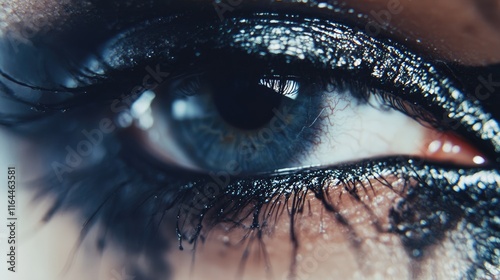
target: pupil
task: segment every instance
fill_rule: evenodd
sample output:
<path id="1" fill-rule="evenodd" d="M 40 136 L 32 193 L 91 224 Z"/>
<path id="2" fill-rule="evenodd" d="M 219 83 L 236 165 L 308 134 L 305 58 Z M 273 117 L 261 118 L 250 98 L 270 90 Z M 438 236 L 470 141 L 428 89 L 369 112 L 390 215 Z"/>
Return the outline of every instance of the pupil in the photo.
<path id="1" fill-rule="evenodd" d="M 244 130 L 251 130 L 258 129 L 269 123 L 275 114 L 273 109 L 278 108 L 284 96 L 271 89 L 258 83 L 259 79 L 248 79 L 242 80 L 241 76 L 238 78 L 229 76 L 226 80 L 216 82 L 212 89 L 213 99 L 218 112 L 225 122 L 237 128 Z"/>

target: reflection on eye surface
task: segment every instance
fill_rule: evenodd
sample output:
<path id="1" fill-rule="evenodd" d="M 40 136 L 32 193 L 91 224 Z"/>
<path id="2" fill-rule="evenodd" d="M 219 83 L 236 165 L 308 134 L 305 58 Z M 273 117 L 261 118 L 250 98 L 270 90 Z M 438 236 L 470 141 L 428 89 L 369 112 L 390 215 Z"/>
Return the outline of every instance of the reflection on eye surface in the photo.
<path id="1" fill-rule="evenodd" d="M 258 73 L 259 69 L 249 69 L 250 62 L 236 62 L 246 66 L 243 70 L 236 65 L 224 65 L 223 58 L 210 53 L 211 60 L 215 60 L 216 68 L 205 69 L 202 73 L 174 75 L 171 83 L 143 94 L 121 118 L 135 119 L 137 128 L 143 136 L 145 146 L 152 146 L 152 153 L 173 165 L 201 171 L 205 170 L 222 171 L 227 162 L 236 162 L 244 173 L 267 172 L 296 167 L 326 166 L 378 156 L 399 155 L 407 154 L 417 156 L 434 155 L 434 159 L 453 161 L 467 165 L 484 163 L 484 156 L 453 139 L 426 128 L 415 121 L 391 108 L 379 93 L 371 89 L 360 89 L 359 85 L 337 85 L 342 82 L 315 81 L 306 74 L 299 76 L 281 75 L 275 67 L 267 74 Z M 358 95 L 369 96 L 367 101 Z"/>
<path id="2" fill-rule="evenodd" d="M 128 255 L 123 262 L 138 279 L 260 279 L 423 278 L 490 279 L 499 275 L 498 170 L 500 146 L 497 121 L 483 103 L 466 91 L 471 85 L 461 78 L 459 66 L 434 63 L 393 41 L 372 36 L 342 23 L 297 14 L 241 12 L 216 20 L 194 15 L 172 16 L 126 28 L 84 53 L 69 69 L 53 79 L 70 98 L 53 98 L 47 86 L 19 83 L 2 68 L 4 86 L 16 88 L 15 97 L 28 101 L 30 92 L 43 87 L 37 107 L 53 114 L 21 125 L 17 128 L 37 140 L 49 169 L 44 186 L 37 185 L 36 192 L 56 200 L 44 219 L 49 220 L 57 213 L 75 209 L 83 219 L 82 239 L 100 225 L 96 240 L 99 251 L 115 249 Z M 67 64 L 54 60 L 56 70 Z M 50 128 L 51 136 L 39 132 Z M 66 109 L 54 114 L 51 109 Z"/>

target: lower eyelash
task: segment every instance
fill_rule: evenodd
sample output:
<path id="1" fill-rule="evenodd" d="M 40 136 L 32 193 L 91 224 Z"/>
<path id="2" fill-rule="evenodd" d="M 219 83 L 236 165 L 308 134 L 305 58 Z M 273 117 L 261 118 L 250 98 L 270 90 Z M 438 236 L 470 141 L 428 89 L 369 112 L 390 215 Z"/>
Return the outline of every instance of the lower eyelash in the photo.
<path id="1" fill-rule="evenodd" d="M 468 250 L 477 252 L 472 265 L 463 276 L 469 279 L 495 275 L 482 263 L 493 264 L 498 263 L 499 256 L 494 252 L 500 243 L 494 228 L 500 224 L 495 217 L 499 216 L 498 204 L 498 196 L 500 192 L 497 187 L 499 176 L 498 171 L 461 170 L 447 170 L 443 167 L 434 166 L 417 159 L 408 159 L 399 157 L 361 163 L 353 166 L 345 166 L 332 170 L 310 170 L 295 174 L 255 180 L 236 180 L 228 184 L 220 195 L 214 195 L 205 188 L 207 181 L 196 183 L 191 189 L 191 193 L 180 202 L 176 225 L 181 249 L 183 239 L 193 244 L 194 250 L 198 240 L 203 240 L 216 225 L 225 224 L 229 230 L 241 229 L 242 241 L 255 238 L 263 243 L 262 237 L 271 232 L 278 217 L 284 213 L 290 217 L 290 238 L 294 245 L 294 254 L 291 258 L 290 270 L 293 276 L 295 265 L 295 259 L 299 242 L 293 222 L 297 215 L 301 215 L 306 207 L 307 193 L 311 192 L 323 205 L 326 212 L 334 216 L 338 223 L 348 230 L 352 248 L 356 250 L 360 248 L 360 240 L 353 229 L 350 221 L 342 215 L 342 206 L 335 202 L 339 197 L 330 196 L 332 186 L 345 189 L 345 194 L 350 196 L 359 203 L 364 204 L 362 197 L 374 191 L 371 181 L 377 181 L 383 186 L 390 189 L 398 198 L 390 209 L 388 228 L 380 225 L 371 210 L 365 205 L 374 222 L 374 226 L 379 233 L 394 233 L 400 238 L 415 267 L 428 256 L 427 250 L 445 239 L 447 232 L 455 228 L 461 223 L 477 237 L 475 245 Z M 488 241 L 481 244 L 480 236 L 489 236 Z M 390 183 L 389 177 L 400 178 L 394 183 Z M 481 246 L 482 250 L 478 250 L 475 246 Z"/>
<path id="2" fill-rule="evenodd" d="M 496 181 L 484 177 L 479 170 L 457 170 L 453 167 L 441 167 L 402 158 L 379 159 L 356 164 L 336 167 L 329 170 L 305 170 L 291 174 L 276 174 L 258 179 L 240 178 L 236 176 L 215 195 L 204 191 L 204 185 L 218 182 L 211 176 L 180 176 L 175 172 L 154 170 L 151 166 L 140 161 L 126 149 L 121 149 L 122 154 L 109 152 L 99 164 L 92 164 L 77 169 L 61 183 L 50 175 L 48 179 L 51 189 L 39 190 L 41 194 L 55 196 L 56 202 L 53 208 L 47 215 L 46 220 L 59 211 L 74 209 L 79 211 L 84 223 L 81 241 L 92 226 L 101 223 L 107 230 L 98 241 L 98 246 L 103 250 L 107 247 L 106 240 L 115 239 L 131 254 L 145 251 L 153 267 L 147 271 L 138 270 L 133 274 L 149 276 L 154 280 L 168 271 L 164 264 L 157 261 L 165 248 L 173 247 L 168 240 L 179 238 L 181 246 L 186 241 L 193 244 L 194 249 L 217 225 L 225 225 L 237 231 L 248 240 L 254 238 L 263 243 L 261 237 L 271 232 L 280 211 L 294 221 L 307 208 L 305 197 L 312 192 L 330 214 L 335 216 L 338 222 L 352 233 L 350 220 L 341 216 L 342 206 L 332 207 L 336 198 L 327 195 L 326 181 L 336 181 L 337 185 L 347 190 L 347 194 L 361 204 L 360 196 L 370 192 L 372 180 L 379 180 L 384 187 L 393 188 L 388 177 L 395 177 L 401 180 L 401 191 L 394 192 L 402 197 L 389 214 L 393 226 L 377 230 L 392 233 L 400 238 L 415 266 L 426 257 L 427 249 L 441 242 L 448 231 L 458 226 L 462 218 L 473 226 L 476 235 L 474 246 L 483 246 L 481 251 L 471 247 L 470 252 L 478 252 L 466 277 L 471 278 L 482 275 L 490 275 L 483 263 L 495 264 L 499 261 L 494 249 L 499 247 L 499 243 L 495 240 L 480 244 L 483 235 L 496 237 L 495 218 L 499 213 L 477 216 L 479 211 L 499 208 L 496 201 L 491 199 L 499 196 Z M 110 139 L 104 143 L 109 151 L 117 150 L 122 141 Z M 293 226 L 290 230 L 292 242 L 298 247 L 300 243 Z M 478 193 L 471 187 L 482 182 L 490 182 Z M 165 226 L 173 234 L 167 238 L 158 234 Z M 351 235 L 352 248 L 359 247 L 357 236 Z M 405 109 L 397 100 L 384 100 L 388 103 L 394 102 L 396 108 Z M 460 183 L 467 190 L 462 192 L 451 189 Z M 57 137 L 51 140 L 65 139 L 62 132 L 52 131 Z M 278 205 L 278 201 L 286 201 L 282 205 L 290 203 L 290 208 Z M 489 171 L 488 176 L 498 177 L 497 171 Z M 294 255 L 290 270 L 293 275 Z M 420 220 L 426 221 L 426 226 L 421 225 Z M 86 126 L 77 122 L 78 127 Z M 226 211 L 219 214 L 223 207 Z M 485 222 L 492 226 L 483 226 Z M 421 216 L 415 215 L 412 210 Z"/>
<path id="3" fill-rule="evenodd" d="M 51 174 L 47 178 L 49 189 L 37 189 L 41 196 L 54 196 L 56 201 L 44 220 L 49 220 L 54 213 L 70 209 L 78 209 L 85 224 L 80 241 L 95 224 L 102 224 L 106 229 L 98 243 L 99 248 L 106 249 L 106 240 L 117 240 L 130 254 L 145 251 L 152 266 L 147 272 L 138 270 L 136 274 L 154 278 L 169 271 L 163 264 L 154 261 L 164 250 L 172 246 L 167 240 L 175 238 L 175 228 L 181 247 L 184 240 L 193 244 L 193 249 L 219 224 L 242 232 L 241 236 L 263 242 L 261 238 L 272 230 L 280 212 L 288 216 L 292 221 L 307 210 L 306 199 L 307 193 L 313 193 L 317 199 L 323 203 L 325 210 L 335 216 L 340 224 L 349 228 L 352 222 L 343 217 L 341 207 L 334 206 L 336 198 L 328 195 L 331 188 L 326 182 L 332 182 L 346 190 L 346 194 L 362 204 L 361 196 L 371 194 L 372 182 L 378 181 L 381 185 L 390 189 L 400 198 L 389 213 L 390 227 L 376 229 L 395 234 L 399 237 L 416 265 L 426 257 L 426 249 L 439 242 L 445 237 L 446 232 L 454 228 L 463 219 L 472 226 L 475 236 L 497 236 L 495 217 L 499 216 L 498 209 L 500 191 L 496 187 L 500 177 L 497 171 L 466 170 L 430 164 L 419 160 L 402 157 L 373 160 L 324 170 L 304 170 L 291 174 L 275 174 L 258 178 L 237 178 L 228 173 L 229 182 L 220 176 L 200 176 L 196 179 L 173 176 L 168 172 L 161 172 L 148 165 L 138 164 L 135 156 L 125 152 L 119 155 L 110 154 L 99 164 L 76 170 L 60 184 Z M 482 246 L 480 251 L 471 248 L 477 255 L 465 277 L 472 278 L 481 275 L 488 275 L 488 268 L 481 263 L 497 263 L 499 257 L 493 249 L 500 246 L 498 239 L 492 239 L 481 245 L 478 237 L 474 246 Z M 292 242 L 298 247 L 300 243 L 292 226 L 290 230 Z M 169 229 L 172 235 L 168 238 L 159 234 L 161 228 Z M 205 185 L 219 187 L 218 193 L 205 189 Z M 356 249 L 356 235 L 351 235 L 352 247 Z M 390 183 L 390 178 L 399 178 L 397 185 Z M 283 208 L 289 202 L 291 207 Z M 281 200 L 287 203 L 277 204 Z M 420 221 L 426 220 L 425 226 Z"/>
<path id="4" fill-rule="evenodd" d="M 473 247 L 467 250 L 476 253 L 464 278 L 473 278 L 492 275 L 485 264 L 498 265 L 499 257 L 494 249 L 499 248 L 497 216 L 500 208 L 496 199 L 499 195 L 497 171 L 464 170 L 425 163 L 415 159 L 399 158 L 378 159 L 324 170 L 303 170 L 292 174 L 275 174 L 257 179 L 241 178 L 229 174 L 231 179 L 227 184 L 217 185 L 217 180 L 209 176 L 183 177 L 174 172 L 159 171 L 129 155 L 126 148 L 119 157 L 110 151 L 99 164 L 91 164 L 75 170 L 61 184 L 51 173 L 46 180 L 47 189 L 36 189 L 43 195 L 50 195 L 56 198 L 53 208 L 47 213 L 46 220 L 59 211 L 76 208 L 83 219 L 82 241 L 91 227 L 99 223 L 106 228 L 97 242 L 102 251 L 107 247 L 107 239 L 117 241 L 131 254 L 145 252 L 151 265 L 147 272 L 136 268 L 135 275 L 141 275 L 140 279 L 157 279 L 168 274 L 168 268 L 161 262 L 163 251 L 172 246 L 168 241 L 177 235 L 181 247 L 187 240 L 196 250 L 197 242 L 202 241 L 217 225 L 225 225 L 233 230 L 239 230 L 246 239 L 256 238 L 262 243 L 262 236 L 271 232 L 279 215 L 287 214 L 291 222 L 290 237 L 296 249 L 300 243 L 293 226 L 296 217 L 303 215 L 307 208 L 307 193 L 312 193 L 323 205 L 325 210 L 336 218 L 339 224 L 348 228 L 353 248 L 359 248 L 359 240 L 355 235 L 351 221 L 342 215 L 342 205 L 336 205 L 337 197 L 333 197 L 330 192 L 333 187 L 325 183 L 334 182 L 337 187 L 345 190 L 347 195 L 359 203 L 364 203 L 360 197 L 371 194 L 372 182 L 378 181 L 380 185 L 392 190 L 400 199 L 392 205 L 389 215 L 390 225 L 385 227 L 375 224 L 379 232 L 390 232 L 400 238 L 415 266 L 426 257 L 428 249 L 442 241 L 448 231 L 459 226 L 463 219 L 475 238 Z M 388 98 L 385 102 L 413 117 L 426 117 L 422 112 L 406 112 L 407 107 L 398 100 Z M 111 151 L 121 142 L 116 140 L 105 143 Z M 215 185 L 218 194 L 205 190 L 207 184 Z M 159 234 L 165 226 L 172 235 L 167 237 Z M 291 258 L 291 275 L 294 268 L 295 253 Z M 54 140 L 65 139 L 62 133 L 53 132 L 58 136 Z M 389 178 L 400 178 L 396 186 Z M 498 238 L 485 241 L 484 236 Z"/>

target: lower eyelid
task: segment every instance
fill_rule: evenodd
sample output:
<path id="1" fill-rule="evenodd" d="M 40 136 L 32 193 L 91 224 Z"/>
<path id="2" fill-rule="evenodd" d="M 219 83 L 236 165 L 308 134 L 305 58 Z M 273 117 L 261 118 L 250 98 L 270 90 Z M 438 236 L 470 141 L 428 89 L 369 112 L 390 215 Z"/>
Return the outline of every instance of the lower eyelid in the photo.
<path id="1" fill-rule="evenodd" d="M 406 258 L 420 260 L 428 256 L 428 250 L 443 240 L 447 232 L 455 228 L 458 222 L 467 217 L 466 209 L 492 209 L 494 200 L 487 200 L 489 205 L 475 206 L 485 202 L 480 197 L 491 195 L 495 196 L 497 172 L 491 171 L 492 180 L 484 180 L 484 171 L 474 170 L 459 170 L 463 179 L 454 171 L 447 171 L 410 160 L 399 167 L 388 165 L 385 171 L 375 168 L 373 177 L 349 177 L 350 167 L 343 173 L 325 171 L 321 176 L 310 178 L 304 174 L 293 180 L 285 182 L 276 179 L 274 187 L 278 189 L 284 188 L 283 192 L 276 193 L 270 201 L 262 202 L 257 193 L 252 200 L 242 200 L 249 205 L 235 207 L 240 210 L 236 216 L 219 209 L 229 209 L 239 202 L 238 195 L 217 196 L 216 203 L 210 206 L 213 212 L 204 214 L 205 222 L 198 220 L 197 214 L 192 215 L 193 224 L 183 225 L 180 230 L 186 234 L 187 240 L 198 237 L 189 236 L 195 232 L 189 230 L 190 226 L 196 226 L 198 222 L 202 222 L 205 226 L 201 234 L 205 237 L 210 236 L 220 236 L 225 237 L 213 242 L 222 242 L 226 246 L 249 239 L 260 231 L 271 238 L 291 240 L 290 232 L 295 232 L 301 246 L 321 239 L 327 242 L 347 242 L 352 249 L 362 255 L 368 253 L 365 242 L 370 239 L 376 240 L 383 234 L 397 238 L 405 248 Z M 480 189 L 467 194 L 466 189 L 479 181 L 485 183 Z M 203 197 L 203 185 L 195 192 Z M 492 221 L 496 215 L 484 217 L 484 221 Z M 488 229 L 483 230 L 488 234 L 494 234 Z M 255 187 L 259 185 L 257 181 L 252 183 Z M 290 219 L 294 219 L 296 223 L 290 224 Z M 490 243 L 489 253 L 493 253 L 492 248 Z M 285 191 L 285 185 L 289 186 L 289 191 Z M 202 205 L 194 209 L 204 209 Z M 376 162 L 372 167 L 379 166 Z M 400 164 L 402 159 L 396 159 Z"/>
<path id="2" fill-rule="evenodd" d="M 85 218 L 89 217 L 97 208 L 103 197 L 110 195 L 120 207 L 106 206 L 98 212 L 96 217 L 105 217 L 105 225 L 109 230 L 111 236 L 121 236 L 117 239 L 126 249 L 128 241 L 133 244 L 142 238 L 143 232 L 151 231 L 151 225 L 147 226 L 141 221 L 135 221 L 136 217 L 141 219 L 155 215 L 161 215 L 167 204 L 172 202 L 178 183 L 174 183 L 177 174 L 151 169 L 128 152 L 122 163 L 115 156 L 122 157 L 121 155 L 109 154 L 104 162 L 90 170 L 82 170 L 81 174 L 95 173 L 98 177 L 84 179 L 79 177 L 74 173 L 65 178 L 73 180 L 64 182 L 72 185 L 60 189 L 60 193 L 56 196 L 64 201 L 61 210 L 67 207 L 81 209 Z M 462 177 L 466 178 L 467 169 L 451 173 L 456 177 L 442 177 L 431 168 L 426 169 L 422 168 L 417 175 L 406 159 L 406 169 L 401 170 L 401 164 L 405 162 L 405 157 L 401 157 L 385 160 L 376 160 L 371 164 L 334 167 L 329 170 L 307 171 L 268 178 L 251 178 L 247 180 L 233 178 L 231 189 L 226 189 L 216 197 L 222 201 L 223 194 L 234 194 L 233 201 L 238 201 L 248 209 L 252 209 L 252 202 L 258 201 L 269 204 L 266 199 L 272 200 L 270 195 L 274 189 L 282 189 L 284 194 L 294 195 L 289 186 L 316 188 L 321 182 L 335 178 L 353 183 L 358 182 L 358 191 L 360 195 L 372 199 L 367 203 L 381 203 L 385 206 L 385 210 L 375 210 L 379 219 L 385 222 L 384 214 L 391 205 L 385 201 L 380 201 L 382 196 L 372 194 L 370 186 L 362 178 L 370 178 L 374 183 L 379 184 L 372 178 L 376 177 L 383 183 L 385 178 L 389 180 L 399 171 L 398 175 L 392 178 L 400 178 L 400 183 L 404 182 L 404 178 L 435 177 L 431 181 L 441 182 L 447 178 L 458 179 Z M 189 224 L 195 229 L 200 210 L 204 209 L 203 203 L 193 208 L 189 207 L 194 194 L 184 190 L 184 201 L 180 201 L 175 205 L 163 224 L 170 232 L 174 232 L 176 208 L 184 203 L 187 207 L 182 209 L 191 211 L 193 219 L 188 219 Z M 355 198 L 342 187 L 334 189 L 335 183 L 328 188 L 343 193 L 342 199 L 343 203 L 334 205 L 339 207 L 339 212 L 349 212 L 348 208 L 354 205 L 359 205 Z M 203 188 L 205 184 L 210 182 L 217 183 L 226 181 L 222 176 L 219 181 L 209 177 L 192 182 L 192 178 L 183 182 L 187 186 L 200 186 L 201 194 L 205 194 Z M 138 235 L 124 237 L 118 231 L 132 226 L 131 232 Z M 303 212 L 297 214 L 307 225 L 308 206 L 304 205 Z M 217 226 L 216 220 L 212 220 L 207 216 L 205 229 Z M 136 213 L 134 217 L 128 215 L 126 219 L 109 219 L 109 217 L 120 217 L 125 213 Z M 93 198 L 82 200 L 82 197 L 74 197 L 80 193 L 90 194 Z M 126 186 L 117 186 L 120 180 L 128 181 L 129 176 L 132 181 Z M 109 139 L 103 143 L 107 146 L 116 146 L 116 141 Z M 185 237 L 189 239 L 193 232 L 188 230 L 189 226 L 184 228 Z M 332 231 L 339 230 L 337 235 L 342 241 L 340 227 L 331 227 Z M 468 185 L 475 184 L 475 180 L 464 180 L 464 184 Z M 417 166 L 425 166 L 415 158 L 412 163 Z M 495 184 L 484 178 L 479 180 L 490 184 Z M 289 233 L 289 228 L 285 227 L 279 230 Z M 349 223 L 356 224 L 354 220 L 346 219 Z M 337 197 L 332 195 L 333 200 L 339 201 Z M 100 191 L 96 191 L 96 186 L 101 187 Z M 121 174 L 111 178 L 111 174 Z M 104 166 L 111 166 L 111 169 L 105 169 Z M 53 194 L 51 189 L 46 195 Z M 322 208 L 318 205 L 313 210 Z M 160 177 L 169 179 L 161 181 Z M 239 206 L 234 209 L 242 211 Z M 233 219 L 242 218 L 235 215 Z M 283 217 L 288 215 L 285 210 Z M 211 194 L 209 189 L 206 194 Z M 135 211 L 139 207 L 141 211 Z M 318 215 L 317 211 L 312 215 Z M 270 222 L 269 227 L 273 226 Z"/>

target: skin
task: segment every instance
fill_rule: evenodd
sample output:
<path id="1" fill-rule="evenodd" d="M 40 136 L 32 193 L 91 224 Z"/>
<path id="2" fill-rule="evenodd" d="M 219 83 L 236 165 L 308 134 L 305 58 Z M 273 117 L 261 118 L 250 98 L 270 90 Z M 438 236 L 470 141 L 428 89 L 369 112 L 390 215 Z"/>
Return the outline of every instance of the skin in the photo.
<path id="1" fill-rule="evenodd" d="M 346 216 L 352 220 L 357 219 L 353 226 L 363 239 L 360 256 L 353 250 L 344 229 L 330 216 L 323 214 L 322 207 L 314 197 L 308 197 L 311 207 L 298 224 L 301 243 L 295 268 L 300 279 L 378 279 L 376 277 L 402 279 L 411 277 L 415 266 L 405 252 L 399 240 L 388 234 L 379 234 L 372 225 L 365 209 L 349 200 L 349 196 L 345 195 L 336 202 L 346 209 Z M 436 58 L 468 65 L 484 65 L 500 62 L 500 1 L 483 1 L 481 5 L 472 0 L 415 1 L 401 0 L 401 5 L 388 22 L 387 31 L 410 46 Z M 13 279 L 112 279 L 121 274 L 122 279 L 134 279 L 123 269 L 122 260 L 133 256 L 124 256 L 119 244 L 115 244 L 99 258 L 93 242 L 100 227 L 96 227 L 83 242 L 70 267 L 66 271 L 67 256 L 71 254 L 78 239 L 81 222 L 76 213 L 60 213 L 51 221 L 42 225 L 40 218 L 50 205 L 50 199 L 30 203 L 32 194 L 22 188 L 22 182 L 19 191 L 19 207 L 23 230 L 18 234 L 22 240 L 18 253 L 21 258 L 18 274 Z M 235 242 L 240 238 L 238 232 L 227 233 L 223 225 L 219 225 L 209 234 L 206 243 L 197 250 L 195 266 L 191 267 L 192 255 L 190 250 L 165 252 L 164 259 L 175 267 L 173 279 L 232 279 L 239 274 L 238 269 L 243 248 L 227 245 Z M 75 14 L 92 13 L 93 7 L 66 0 L 25 1 L 0 1 L 0 28 L 2 32 L 27 40 L 26 27 L 30 27 L 34 33 L 53 29 L 71 21 Z M 276 279 L 286 279 L 290 272 L 292 246 L 289 240 L 289 218 L 283 214 L 274 226 L 272 235 L 265 238 L 273 274 L 265 273 L 263 260 L 251 256 L 244 269 L 243 274 L 245 279 L 259 279 L 271 275 Z M 421 279 L 443 278 L 444 273 L 466 267 L 466 260 L 456 253 L 452 239 L 447 237 L 439 247 L 432 250 L 431 257 L 421 264 Z M 375 194 L 367 192 L 363 200 L 369 204 L 371 209 L 377 209 L 383 226 L 388 209 L 395 199 L 385 187 L 375 184 Z M 16 143 L 15 148 L 2 144 L 2 150 L 8 150 L 10 162 L 17 162 L 22 158 L 30 158 L 35 151 L 31 143 L 4 132 L 6 143 Z M 368 22 L 376 20 L 370 12 L 390 11 L 387 0 L 355 0 L 348 3 L 356 12 L 371 15 Z M 18 170 L 37 170 L 38 162 L 19 162 Z M 337 196 L 344 191 L 332 185 L 332 191 Z M 374 196 L 386 197 L 383 201 L 376 203 Z M 457 236 L 459 232 L 451 231 L 448 236 Z M 65 6 L 75 7 L 74 11 L 68 11 Z M 38 172 L 31 172 L 34 179 Z M 331 230 L 322 231 L 321 226 Z"/>

